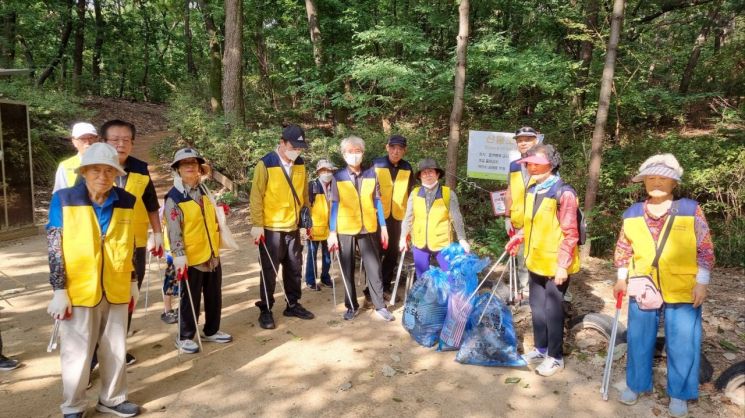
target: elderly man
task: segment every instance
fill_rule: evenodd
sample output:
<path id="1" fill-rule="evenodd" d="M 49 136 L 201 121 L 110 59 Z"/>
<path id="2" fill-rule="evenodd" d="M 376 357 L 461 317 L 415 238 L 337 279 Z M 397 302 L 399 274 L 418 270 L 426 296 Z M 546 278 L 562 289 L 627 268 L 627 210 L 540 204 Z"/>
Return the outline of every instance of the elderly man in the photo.
<path id="1" fill-rule="evenodd" d="M 265 329 L 272 329 L 276 327 L 271 310 L 274 303 L 277 269 L 282 266 L 282 278 L 287 306 L 282 315 L 308 320 L 313 319 L 314 315 L 299 303 L 301 297 L 302 249 L 300 235 L 301 211 L 309 205 L 306 167 L 300 155 L 308 146 L 303 129 L 296 125 L 288 125 L 283 129 L 282 136 L 276 149 L 262 157 L 255 167 L 250 197 L 250 214 L 252 225 L 251 234 L 258 246 L 261 265 L 260 300 L 255 305 L 260 308 L 259 325 Z"/>
<path id="2" fill-rule="evenodd" d="M 119 164 L 117 151 L 108 144 L 97 143 L 90 146 L 82 156 L 77 172 L 85 181 L 75 186 L 54 192 L 51 202 L 47 230 L 50 272 L 50 282 L 55 293 L 47 311 L 54 319 L 60 321 L 61 349 L 61 369 L 64 401 L 60 407 L 65 417 L 83 417 L 87 407 L 86 386 L 89 375 L 89 366 L 97 344 L 100 364 L 101 390 L 96 408 L 99 412 L 110 413 L 125 417 L 136 416 L 140 408 L 127 400 L 125 355 L 127 309 L 137 292 L 137 282 L 132 280 L 134 240 L 133 221 L 136 198 L 123 189 L 113 186 L 115 177 L 126 174 Z"/>
<path id="3" fill-rule="evenodd" d="M 85 122 L 80 122 L 73 125 L 71 136 L 71 141 L 77 152 L 77 154 L 61 162 L 58 166 L 55 177 L 55 182 L 53 188 L 53 192 L 67 187 L 71 187 L 75 185 L 78 177 L 76 170 L 79 167 L 82 155 L 90 145 L 98 141 L 98 135 L 96 129 L 92 124 Z"/>
<path id="4" fill-rule="evenodd" d="M 341 169 L 336 172 L 332 181 L 330 199 L 332 203 L 330 219 L 330 233 L 327 241 L 330 251 L 339 253 L 345 288 L 345 305 L 347 310 L 343 317 L 346 321 L 354 319 L 359 310 L 354 279 L 355 265 L 355 242 L 359 247 L 362 261 L 365 266 L 370 296 L 378 316 L 386 321 L 394 321 L 394 316 L 387 310 L 383 297 L 383 290 L 377 240 L 379 227 L 382 249 L 387 248 L 389 241 L 383 207 L 380 197 L 380 188 L 373 169 L 363 170 L 362 165 L 365 142 L 359 137 L 351 136 L 341 141 L 341 152 L 347 165 L 346 169 Z"/>

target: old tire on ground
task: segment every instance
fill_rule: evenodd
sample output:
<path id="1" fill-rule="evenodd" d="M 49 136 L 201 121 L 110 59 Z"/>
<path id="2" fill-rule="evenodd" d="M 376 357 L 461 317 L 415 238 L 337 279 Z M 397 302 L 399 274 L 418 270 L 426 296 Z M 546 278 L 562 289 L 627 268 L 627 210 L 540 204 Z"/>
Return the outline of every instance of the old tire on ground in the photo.
<path id="1" fill-rule="evenodd" d="M 741 406 L 745 406 L 745 399 L 743 399 L 743 387 L 745 387 L 745 361 L 742 361 L 731 366 L 722 373 L 715 383 L 715 387 L 719 390 L 723 391 L 726 396 L 733 402 Z"/>
<path id="2" fill-rule="evenodd" d="M 583 329 L 591 329 L 596 331 L 603 335 L 606 339 L 610 339 L 614 320 L 614 318 L 608 315 L 599 313 L 589 313 L 577 316 L 571 319 L 569 325 L 571 332 L 575 333 Z M 616 339 L 616 345 L 622 344 L 626 343 L 626 329 L 625 325 L 619 322 Z"/>

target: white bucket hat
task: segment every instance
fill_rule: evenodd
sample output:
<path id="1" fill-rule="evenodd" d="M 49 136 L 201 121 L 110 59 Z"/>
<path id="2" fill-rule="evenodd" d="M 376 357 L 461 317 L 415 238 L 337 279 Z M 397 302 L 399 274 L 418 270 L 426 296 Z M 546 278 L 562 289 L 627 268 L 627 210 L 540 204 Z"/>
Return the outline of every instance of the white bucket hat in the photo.
<path id="1" fill-rule="evenodd" d="M 74 124 L 71 131 L 71 138 L 75 139 L 79 138 L 84 135 L 98 135 L 96 128 L 92 124 L 85 122 L 79 122 Z"/>
<path id="2" fill-rule="evenodd" d="M 642 163 L 636 176 L 632 178 L 632 182 L 642 182 L 646 176 L 655 176 L 666 177 L 674 180 L 680 184 L 683 173 L 683 170 L 679 163 L 673 154 L 666 153 L 668 154 L 658 154 L 650 157 Z"/>
<path id="3" fill-rule="evenodd" d="M 90 165 L 101 164 L 110 166 L 116 169 L 119 176 L 126 175 L 126 173 L 119 163 L 119 159 L 118 154 L 115 148 L 108 144 L 99 142 L 93 144 L 82 154 L 80 166 L 74 171 L 79 174 L 82 167 Z"/>

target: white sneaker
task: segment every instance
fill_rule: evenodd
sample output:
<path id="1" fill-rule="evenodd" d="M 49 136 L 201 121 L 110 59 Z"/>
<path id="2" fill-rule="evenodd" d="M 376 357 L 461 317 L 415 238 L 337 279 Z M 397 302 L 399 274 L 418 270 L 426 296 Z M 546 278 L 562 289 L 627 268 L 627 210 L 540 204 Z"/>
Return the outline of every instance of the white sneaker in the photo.
<path id="1" fill-rule="evenodd" d="M 564 369 L 564 364 L 563 359 L 556 359 L 550 356 L 546 356 L 545 360 L 535 369 L 538 374 L 546 377 L 551 376 L 560 371 Z"/>
<path id="2" fill-rule="evenodd" d="M 228 343 L 232 341 L 232 336 L 228 334 L 221 331 L 217 331 L 216 333 L 210 336 L 207 336 L 203 335 L 202 338 L 205 341 L 219 343 Z"/>
<path id="3" fill-rule="evenodd" d="M 529 364 L 535 364 L 542 363 L 546 357 L 546 355 L 542 353 L 535 348 L 532 351 L 522 355 L 522 358 Z"/>
<path id="4" fill-rule="evenodd" d="M 176 348 L 180 350 L 182 353 L 193 354 L 199 352 L 199 346 L 192 340 L 187 339 L 185 340 L 176 340 L 175 343 Z"/>

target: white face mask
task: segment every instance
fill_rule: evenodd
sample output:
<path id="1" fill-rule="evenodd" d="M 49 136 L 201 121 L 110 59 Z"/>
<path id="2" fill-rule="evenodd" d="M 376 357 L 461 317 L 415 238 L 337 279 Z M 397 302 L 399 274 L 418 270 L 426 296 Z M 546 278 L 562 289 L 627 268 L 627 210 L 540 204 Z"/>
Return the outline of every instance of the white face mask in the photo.
<path id="1" fill-rule="evenodd" d="M 353 154 L 349 153 L 351 154 L 344 154 L 344 159 L 346 163 L 350 166 L 356 167 L 357 166 L 362 162 L 363 155 L 361 154 Z"/>
<path id="2" fill-rule="evenodd" d="M 428 189 L 431 189 L 436 186 L 438 182 L 436 181 L 435 181 L 431 183 L 422 183 L 422 186 Z"/>
<path id="3" fill-rule="evenodd" d="M 285 151 L 285 156 L 294 162 L 300 154 L 302 152 L 298 150 L 293 150 L 291 151 Z"/>
<path id="4" fill-rule="evenodd" d="M 323 182 L 325 183 L 329 183 L 332 179 L 333 175 L 332 173 L 324 173 L 319 175 L 319 179 Z"/>

